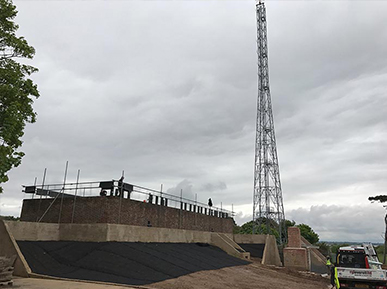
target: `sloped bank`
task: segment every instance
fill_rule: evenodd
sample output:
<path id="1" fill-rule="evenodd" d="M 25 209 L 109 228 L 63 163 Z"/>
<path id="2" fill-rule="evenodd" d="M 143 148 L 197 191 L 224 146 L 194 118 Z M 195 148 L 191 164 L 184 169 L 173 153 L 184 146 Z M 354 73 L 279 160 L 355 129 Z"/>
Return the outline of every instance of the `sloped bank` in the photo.
<path id="1" fill-rule="evenodd" d="M 222 268 L 249 264 L 249 262 L 230 256 L 218 248 L 207 244 L 161 243 L 107 242 L 75 242 L 53 241 L 17 241 L 18 244 L 32 271 L 39 274 L 64 278 L 109 282 L 134 285 L 145 285 L 205 270 L 214 270 Z"/>

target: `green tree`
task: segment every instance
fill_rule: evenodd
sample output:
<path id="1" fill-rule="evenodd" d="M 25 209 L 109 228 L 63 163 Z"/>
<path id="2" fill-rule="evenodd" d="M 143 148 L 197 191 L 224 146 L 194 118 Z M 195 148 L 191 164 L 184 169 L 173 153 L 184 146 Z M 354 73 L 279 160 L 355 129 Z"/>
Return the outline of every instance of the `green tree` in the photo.
<path id="1" fill-rule="evenodd" d="M 323 255 L 327 256 L 331 254 L 331 250 L 330 245 L 325 242 L 320 242 L 316 244 L 319 248 L 319 250 Z"/>
<path id="2" fill-rule="evenodd" d="M 13 5 L 11 0 L 0 0 L 0 184 L 8 181 L 7 172 L 20 164 L 24 153 L 18 150 L 22 144 L 21 137 L 23 136 L 26 123 L 33 123 L 36 119 L 36 114 L 32 108 L 33 100 L 39 96 L 37 87 L 29 77 L 33 73 L 37 71 L 35 67 L 19 63 L 14 59 L 21 58 L 32 59 L 35 53 L 34 48 L 28 44 L 26 40 L 22 37 L 17 37 L 16 32 L 19 27 L 13 20 L 17 14 L 16 7 Z M 0 185 L 0 193 L 3 191 Z"/>
<path id="3" fill-rule="evenodd" d="M 309 242 L 312 244 L 316 244 L 319 240 L 319 237 L 317 233 L 315 233 L 311 227 L 305 224 L 300 224 L 296 226 L 300 229 L 300 231 L 301 235 Z"/>
<path id="4" fill-rule="evenodd" d="M 244 223 L 242 226 L 238 227 L 237 232 L 239 234 L 252 234 L 253 230 L 253 221 L 251 221 Z M 267 234 L 267 231 L 266 224 L 261 224 L 260 226 L 255 233 L 256 234 Z M 275 228 L 271 228 L 270 230 L 270 234 L 274 235 L 277 238 L 279 238 L 279 234 L 277 230 Z M 236 231 L 235 229 L 234 232 Z"/>
<path id="5" fill-rule="evenodd" d="M 286 233 L 287 235 L 287 231 L 289 227 L 291 227 L 295 226 L 296 222 L 295 224 L 295 221 L 285 220 L 285 227 Z"/>

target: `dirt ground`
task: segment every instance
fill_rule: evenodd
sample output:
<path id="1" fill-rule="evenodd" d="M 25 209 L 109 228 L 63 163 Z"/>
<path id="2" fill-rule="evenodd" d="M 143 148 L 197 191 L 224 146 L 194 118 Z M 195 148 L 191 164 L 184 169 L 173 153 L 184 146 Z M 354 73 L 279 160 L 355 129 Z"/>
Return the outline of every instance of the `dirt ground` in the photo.
<path id="1" fill-rule="evenodd" d="M 291 270 L 283 268 L 277 268 L 255 264 L 250 265 L 231 267 L 210 271 L 203 271 L 157 283 L 151 284 L 152 288 L 165 289 L 250 289 L 312 289 L 324 289 L 329 288 L 329 280 L 318 275 L 314 275 Z"/>
<path id="2" fill-rule="evenodd" d="M 13 288 L 40 289 L 112 289 L 135 288 L 168 289 L 232 289 L 236 288 L 241 289 L 272 289 L 276 288 L 281 289 L 325 289 L 329 288 L 329 280 L 313 274 L 300 272 L 283 268 L 264 266 L 258 263 L 253 263 L 248 265 L 231 267 L 216 270 L 202 271 L 156 283 L 145 286 L 122 286 L 98 284 L 57 280 L 53 280 L 29 278 L 15 278 Z"/>

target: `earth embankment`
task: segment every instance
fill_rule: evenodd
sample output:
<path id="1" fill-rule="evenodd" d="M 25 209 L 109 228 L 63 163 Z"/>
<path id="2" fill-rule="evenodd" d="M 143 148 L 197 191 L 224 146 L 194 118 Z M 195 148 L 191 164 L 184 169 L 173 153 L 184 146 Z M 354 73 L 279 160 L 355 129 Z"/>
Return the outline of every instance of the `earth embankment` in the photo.
<path id="1" fill-rule="evenodd" d="M 161 243 L 138 243 L 116 242 L 78 242 L 44 241 L 18 241 L 18 244 L 30 267 L 34 273 L 51 276 L 71 279 L 88 280 L 135 285 L 144 285 L 178 277 L 200 271 L 215 270 L 227 267 L 250 264 L 249 262 L 230 256 L 218 248 L 205 244 Z"/>

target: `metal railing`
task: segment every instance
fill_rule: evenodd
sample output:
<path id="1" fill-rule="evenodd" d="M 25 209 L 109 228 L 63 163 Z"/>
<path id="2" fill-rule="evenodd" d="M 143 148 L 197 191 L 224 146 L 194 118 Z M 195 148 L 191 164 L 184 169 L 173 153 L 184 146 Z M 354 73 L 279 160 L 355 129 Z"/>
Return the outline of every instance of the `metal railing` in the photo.
<path id="1" fill-rule="evenodd" d="M 47 184 L 28 186 L 23 186 L 23 192 L 26 194 L 31 194 L 31 198 L 47 198 L 53 200 L 42 216 L 37 220 L 40 222 L 49 210 L 56 199 L 61 198 L 61 204 L 60 211 L 62 211 L 62 202 L 64 198 L 74 198 L 74 203 L 73 216 L 75 209 L 75 203 L 77 198 L 102 196 L 111 197 L 117 197 L 121 199 L 127 199 L 149 203 L 156 205 L 169 207 L 178 209 L 182 211 L 187 211 L 222 218 L 234 217 L 234 212 L 226 209 L 213 206 L 183 197 L 183 190 L 179 196 L 152 189 L 115 180 L 108 181 L 79 182 L 73 183 Z"/>

